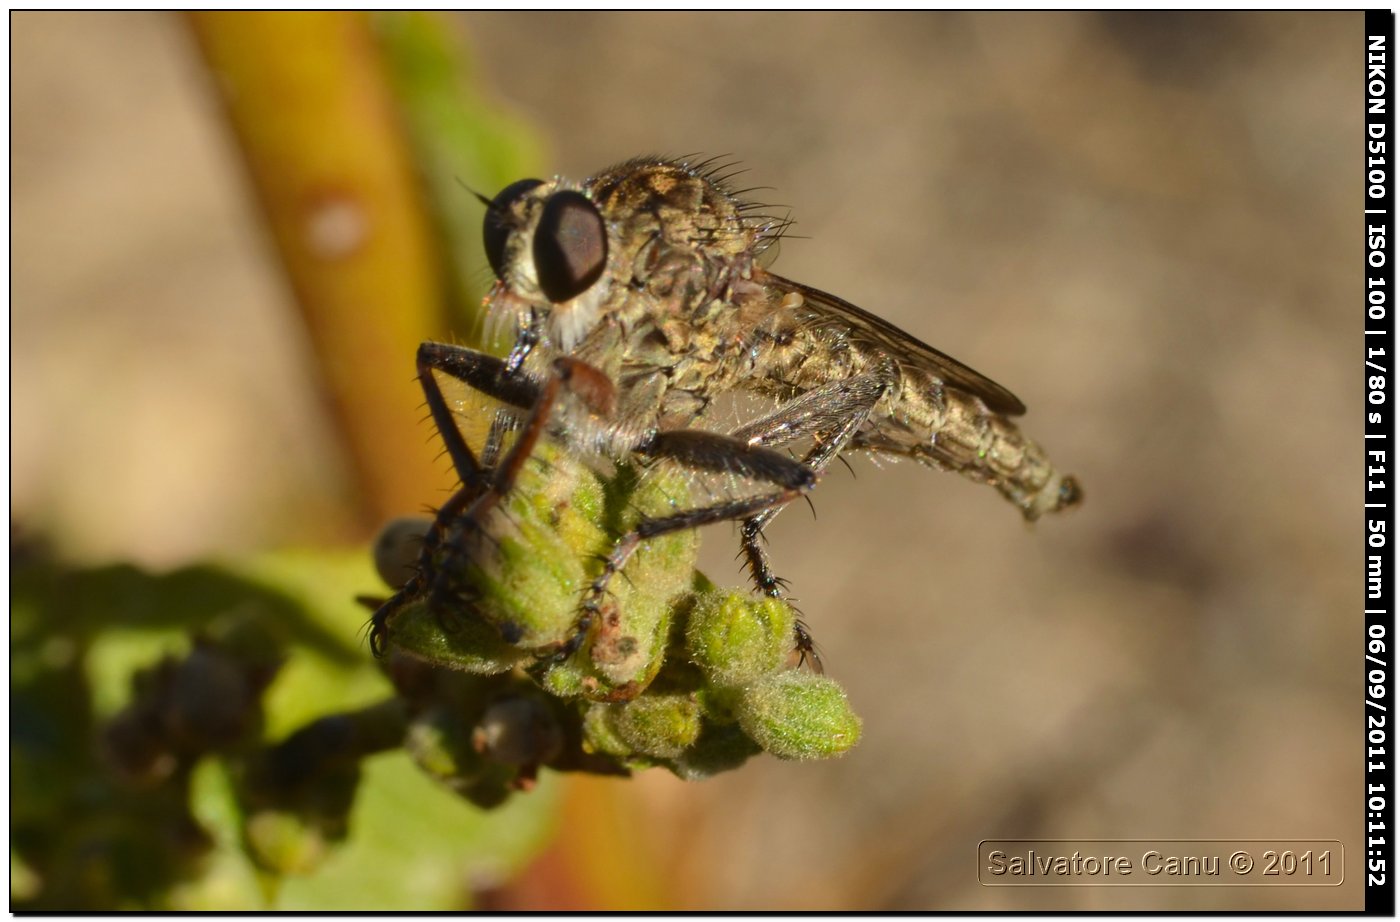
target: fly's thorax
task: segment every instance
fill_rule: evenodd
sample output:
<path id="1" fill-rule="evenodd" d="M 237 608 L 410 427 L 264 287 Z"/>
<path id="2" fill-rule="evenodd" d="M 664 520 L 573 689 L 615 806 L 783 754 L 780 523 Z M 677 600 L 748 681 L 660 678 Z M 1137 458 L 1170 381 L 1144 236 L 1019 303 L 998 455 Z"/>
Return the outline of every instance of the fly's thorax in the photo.
<path id="1" fill-rule="evenodd" d="M 733 256 L 754 250 L 762 235 L 762 227 L 744 217 L 741 204 L 714 175 L 697 166 L 654 158 L 640 158 L 607 170 L 585 184 L 585 190 L 597 204 L 624 247 L 657 236 L 673 247 L 704 251 L 719 256 Z"/>
<path id="2" fill-rule="evenodd" d="M 622 327 L 627 367 L 669 369 L 667 388 L 690 393 L 700 400 L 723 378 L 732 378 L 740 355 L 748 347 L 754 320 L 742 311 L 755 261 L 775 232 L 771 221 L 747 214 L 745 207 L 704 167 L 646 157 L 606 171 L 585 185 L 606 218 L 618 252 L 603 320 Z"/>
<path id="3" fill-rule="evenodd" d="M 742 322 L 752 325 L 750 352 L 755 389 L 784 398 L 812 390 L 834 381 L 852 378 L 881 368 L 889 363 L 889 358 L 881 352 L 851 341 L 840 327 L 812 321 L 805 310 L 801 297 L 793 294 L 781 295 L 766 291 L 760 308 L 750 307 L 740 312 L 753 318 Z M 895 399 L 893 387 L 880 404 L 889 408 Z"/>
<path id="4" fill-rule="evenodd" d="M 702 248 L 675 246 L 654 235 L 636 250 L 630 285 L 615 287 L 598 325 L 573 353 L 579 358 L 598 365 L 614 377 L 629 414 L 663 426 L 687 426 L 703 413 L 714 394 L 745 385 L 753 373 L 753 340 L 762 315 L 744 308 L 761 295 L 747 279 L 752 272 L 753 258 L 745 252 L 734 256 Z"/>
<path id="5" fill-rule="evenodd" d="M 509 187 L 492 203 L 487 222 L 488 253 L 500 282 L 490 301 L 493 308 L 520 313 L 531 311 L 545 318 L 546 334 L 559 349 L 570 352 L 606 319 L 630 321 L 617 312 L 639 308 L 685 315 L 722 285 L 730 262 L 750 262 L 779 231 L 773 220 L 745 213 L 748 207 L 733 196 L 713 173 L 686 163 L 643 158 L 620 165 L 580 184 L 559 177 L 547 182 L 524 181 Z M 650 304 L 639 304 L 638 292 L 649 297 Z"/>

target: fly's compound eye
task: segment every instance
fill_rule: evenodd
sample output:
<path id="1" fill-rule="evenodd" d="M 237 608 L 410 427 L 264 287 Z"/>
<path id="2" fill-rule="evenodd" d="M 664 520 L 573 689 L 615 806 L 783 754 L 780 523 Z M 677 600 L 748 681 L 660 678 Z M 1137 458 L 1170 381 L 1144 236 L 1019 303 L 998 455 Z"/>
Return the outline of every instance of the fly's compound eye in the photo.
<path id="1" fill-rule="evenodd" d="M 503 278 L 505 250 L 511 226 L 505 221 L 505 217 L 516 200 L 544 182 L 540 179 L 523 179 L 509 185 L 496 195 L 489 204 L 483 222 L 483 243 L 487 258 L 497 278 Z"/>
<path id="2" fill-rule="evenodd" d="M 562 191 L 551 196 L 545 203 L 533 240 L 533 254 L 538 283 L 543 294 L 553 303 L 563 303 L 583 293 L 600 278 L 606 265 L 607 251 L 606 230 L 602 216 L 586 196 L 576 191 Z"/>

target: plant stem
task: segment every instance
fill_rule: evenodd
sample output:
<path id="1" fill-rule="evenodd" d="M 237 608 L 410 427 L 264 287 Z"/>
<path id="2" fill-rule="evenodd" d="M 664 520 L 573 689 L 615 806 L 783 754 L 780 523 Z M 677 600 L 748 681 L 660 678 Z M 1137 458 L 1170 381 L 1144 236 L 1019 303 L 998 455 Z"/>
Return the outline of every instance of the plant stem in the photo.
<path id="1" fill-rule="evenodd" d="M 308 330 L 332 406 L 361 482 L 366 526 L 418 507 L 449 484 L 414 410 L 421 402 L 410 361 L 419 342 L 442 333 L 443 277 L 442 263 L 367 15 L 358 13 L 197 12 L 189 19 L 221 96 Z"/>

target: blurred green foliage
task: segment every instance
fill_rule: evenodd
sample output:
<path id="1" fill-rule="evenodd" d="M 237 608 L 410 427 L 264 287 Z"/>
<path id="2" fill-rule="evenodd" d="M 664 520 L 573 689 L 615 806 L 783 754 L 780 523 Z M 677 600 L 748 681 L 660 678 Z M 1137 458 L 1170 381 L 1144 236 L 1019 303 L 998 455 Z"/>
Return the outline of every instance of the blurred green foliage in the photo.
<path id="1" fill-rule="evenodd" d="M 346 733 L 317 734 L 319 728 L 373 724 L 376 710 L 393 712 L 393 690 L 360 641 L 366 614 L 349 596 L 378 582 L 364 553 L 292 552 L 228 565 L 192 567 L 157 576 L 124 565 L 74 571 L 23 548 L 12 558 L 12 869 L 13 909 L 451 909 L 471 904 L 463 869 L 490 884 L 509 874 L 543 844 L 551 828 L 556 789 L 549 784 L 497 811 L 484 812 L 435 788 L 398 745 L 392 714 L 377 721 L 388 734 L 368 747 L 385 751 L 367 759 L 334 759 Z M 279 812 L 256 780 L 258 766 L 278 757 L 312 769 L 309 789 L 292 798 L 299 809 Z"/>

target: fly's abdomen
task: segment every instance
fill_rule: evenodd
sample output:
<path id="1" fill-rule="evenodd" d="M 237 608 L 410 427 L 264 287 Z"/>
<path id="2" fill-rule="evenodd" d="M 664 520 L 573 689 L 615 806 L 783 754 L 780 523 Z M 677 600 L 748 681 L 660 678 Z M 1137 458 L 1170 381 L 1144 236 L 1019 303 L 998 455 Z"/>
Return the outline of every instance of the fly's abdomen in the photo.
<path id="1" fill-rule="evenodd" d="M 753 352 L 753 373 L 746 386 L 784 399 L 825 388 L 835 381 L 873 375 L 889 387 L 847 447 L 851 449 L 911 457 L 938 468 L 958 471 L 969 478 L 992 486 L 1020 509 L 1027 521 L 1077 504 L 1083 495 L 1075 479 L 1056 470 L 1039 445 L 1022 434 L 1010 415 L 1025 409 L 1009 392 L 965 366 L 829 295 L 805 288 L 800 292 L 789 292 L 779 303 L 764 302 L 770 313 Z M 823 297 L 826 312 L 817 309 L 810 299 Z"/>
<path id="2" fill-rule="evenodd" d="M 1000 415 L 986 413 L 974 401 L 950 394 L 948 417 L 940 430 L 933 432 L 926 449 L 930 458 L 975 479 L 989 483 L 1020 509 L 1028 521 L 1080 502 L 1081 491 L 1073 477 L 1059 473 L 1038 444 L 1024 436 L 1015 424 Z"/>
<path id="3" fill-rule="evenodd" d="M 904 394 L 892 401 L 891 412 L 873 417 L 870 426 L 856 438 L 853 447 L 913 457 L 936 467 L 956 471 L 973 480 L 993 486 L 1031 521 L 1045 514 L 1077 505 L 1083 494 L 1075 478 L 1058 471 L 1038 444 L 1026 437 L 1008 417 L 988 411 L 980 400 L 953 390 L 919 388 L 922 393 L 911 395 L 906 383 Z"/>

